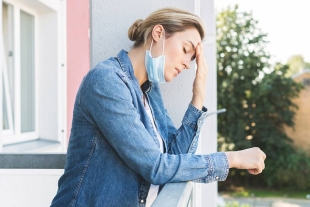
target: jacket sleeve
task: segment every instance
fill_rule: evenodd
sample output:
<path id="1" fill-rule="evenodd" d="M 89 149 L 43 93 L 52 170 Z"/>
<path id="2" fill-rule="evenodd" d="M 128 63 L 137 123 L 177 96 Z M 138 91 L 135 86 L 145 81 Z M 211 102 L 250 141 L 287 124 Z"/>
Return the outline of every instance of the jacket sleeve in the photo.
<path id="1" fill-rule="evenodd" d="M 192 153 L 194 154 L 197 148 L 200 131 L 207 114 L 207 108 L 203 107 L 202 111 L 198 109 L 190 103 L 184 116 L 182 120 L 182 124 L 179 129 L 176 129 L 166 109 L 166 115 L 168 134 L 168 153 L 173 154 Z"/>
<path id="2" fill-rule="evenodd" d="M 114 70 L 102 69 L 94 69 L 85 78 L 80 88 L 80 98 L 79 102 L 82 114 L 88 120 L 97 127 L 110 144 L 116 151 L 124 162 L 133 170 L 149 182 L 153 184 L 160 185 L 169 182 L 179 182 L 193 180 L 198 180 L 201 182 L 209 182 L 226 179 L 228 172 L 228 162 L 225 153 L 216 153 L 208 155 L 195 155 L 191 153 L 178 154 L 178 155 L 166 153 L 162 154 L 140 120 L 140 116 L 133 104 L 133 90 L 129 90 L 131 86 L 129 79 Z"/>

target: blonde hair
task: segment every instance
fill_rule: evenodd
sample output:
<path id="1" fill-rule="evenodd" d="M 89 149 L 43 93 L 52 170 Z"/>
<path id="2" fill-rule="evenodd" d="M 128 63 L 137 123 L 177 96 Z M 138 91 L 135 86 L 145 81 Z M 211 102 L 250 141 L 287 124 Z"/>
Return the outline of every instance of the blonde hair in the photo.
<path id="1" fill-rule="evenodd" d="M 148 39 L 151 35 L 154 26 L 158 25 L 162 25 L 165 30 L 165 34 L 166 38 L 167 38 L 177 32 L 181 32 L 187 29 L 192 28 L 196 28 L 200 35 L 201 39 L 203 39 L 205 35 L 205 31 L 204 24 L 200 17 L 187 11 L 179 9 L 173 8 L 164 8 L 156 11 L 152 13 L 144 20 L 140 19 L 135 21 L 128 31 L 128 36 L 131 41 L 135 41 L 133 47 L 138 47 L 146 43 Z"/>

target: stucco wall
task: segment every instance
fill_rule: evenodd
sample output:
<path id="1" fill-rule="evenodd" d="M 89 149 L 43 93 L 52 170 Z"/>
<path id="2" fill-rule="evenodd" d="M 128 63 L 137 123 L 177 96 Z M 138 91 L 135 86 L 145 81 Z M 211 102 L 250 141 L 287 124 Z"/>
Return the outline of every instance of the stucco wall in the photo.
<path id="1" fill-rule="evenodd" d="M 90 69 L 90 53 L 89 32 L 90 20 L 89 7 L 90 1 L 88 0 L 79 1 L 79 4 L 74 0 L 67 0 L 67 138 L 70 134 L 74 103 L 76 94 L 79 86 L 82 80 L 85 75 Z"/>

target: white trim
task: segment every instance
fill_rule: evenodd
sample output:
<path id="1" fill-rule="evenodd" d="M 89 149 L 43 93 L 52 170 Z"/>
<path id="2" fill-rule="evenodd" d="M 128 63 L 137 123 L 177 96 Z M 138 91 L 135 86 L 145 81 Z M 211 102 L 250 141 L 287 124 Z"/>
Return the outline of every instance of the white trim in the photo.
<path id="1" fill-rule="evenodd" d="M 18 143 L 23 142 L 34 140 L 38 139 L 38 133 L 36 132 L 25 132 L 27 133 L 23 133 L 17 136 L 18 135 L 10 135 L 3 137 L 4 139 L 3 138 L 3 143 L 1 144 L 5 145 Z"/>
<path id="2" fill-rule="evenodd" d="M 67 54 L 67 46 L 66 42 L 67 36 L 66 37 L 67 32 L 66 27 L 67 29 L 66 18 L 66 1 L 61 1 L 60 4 L 59 11 L 58 26 L 59 30 L 58 35 L 59 39 L 58 44 L 58 89 L 57 93 L 58 95 L 58 137 L 62 147 L 62 151 L 66 151 L 67 147 L 67 109 Z"/>
<path id="3" fill-rule="evenodd" d="M 38 60 L 40 57 L 40 55 L 38 51 L 38 36 L 39 38 L 38 31 L 38 17 L 39 19 L 38 13 L 34 12 L 36 13 L 31 14 L 34 15 L 34 43 L 35 49 L 34 47 L 35 54 L 34 52 L 35 59 L 34 57 L 35 63 L 34 73 L 35 85 L 34 89 L 35 91 L 35 131 L 36 135 L 32 138 L 38 138 L 38 132 L 39 126 L 38 128 L 39 117 L 39 113 L 38 115 L 39 109 L 39 97 L 38 92 L 39 86 L 38 88 L 39 82 L 38 69 L 39 67 Z"/>
<path id="4" fill-rule="evenodd" d="M 13 5 L 15 7 L 17 7 L 22 10 L 32 15 L 36 15 L 37 17 L 38 13 L 34 8 L 33 10 L 33 8 L 26 5 L 25 2 L 26 1 L 10 0 L 5 0 L 2 2 Z"/>
<path id="5" fill-rule="evenodd" d="M 20 31 L 20 12 L 19 8 L 18 8 L 14 6 L 13 9 L 13 13 L 14 37 L 13 36 L 14 44 L 14 77 L 15 75 L 14 84 L 14 90 L 15 98 L 14 96 L 15 103 L 19 103 L 21 102 L 19 90 L 20 90 L 20 66 L 21 68 L 20 59 Z M 16 136 L 20 135 L 21 128 L 20 125 L 21 120 L 20 117 L 21 112 L 20 107 L 18 104 L 14 104 L 14 114 L 19 114 L 14 116 L 14 125 L 15 133 L 14 133 Z M 7 138 L 5 142 L 8 142 Z"/>

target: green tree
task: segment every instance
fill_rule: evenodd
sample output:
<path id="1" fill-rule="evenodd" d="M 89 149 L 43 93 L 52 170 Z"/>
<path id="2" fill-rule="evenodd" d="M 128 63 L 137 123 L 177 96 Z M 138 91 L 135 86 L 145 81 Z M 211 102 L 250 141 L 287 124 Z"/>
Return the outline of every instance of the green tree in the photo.
<path id="1" fill-rule="evenodd" d="M 295 55 L 291 57 L 288 60 L 287 65 L 288 63 L 289 68 L 286 74 L 287 77 L 291 77 L 293 75 L 297 73 L 301 70 L 307 68 L 309 68 L 310 64 L 310 63 L 305 62 L 305 61 L 302 55 Z"/>
<path id="2" fill-rule="evenodd" d="M 266 169 L 262 175 L 248 178 L 248 174 L 243 171 L 236 171 L 231 174 L 235 175 L 234 179 L 244 184 L 251 184 L 275 186 L 279 181 L 278 171 L 285 167 L 288 155 L 292 154 L 294 150 L 290 144 L 290 140 L 283 130 L 284 125 L 293 126 L 294 109 L 297 108 L 291 100 L 298 95 L 302 87 L 291 79 L 284 76 L 287 72 L 289 66 L 278 63 L 274 68 L 268 63 L 270 56 L 266 49 L 268 42 L 266 39 L 267 35 L 260 30 L 257 26 L 257 21 L 253 19 L 252 14 L 245 12 L 240 12 L 237 5 L 233 8 L 229 7 L 218 14 L 217 19 L 217 65 L 218 71 L 217 76 L 218 108 L 227 108 L 226 114 L 218 116 L 219 149 L 227 150 L 225 147 L 231 150 L 238 150 L 255 146 L 259 147 L 267 154 Z"/>

